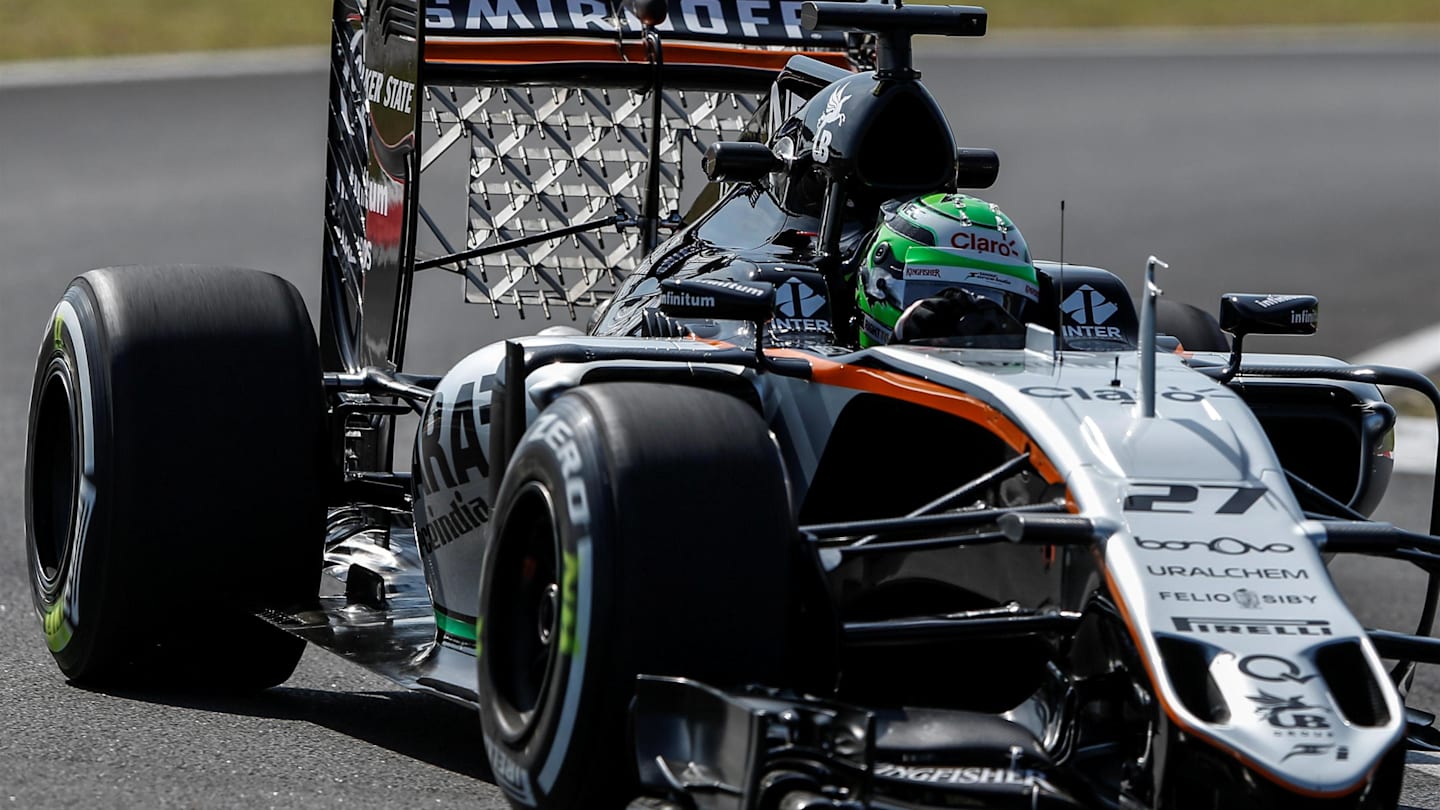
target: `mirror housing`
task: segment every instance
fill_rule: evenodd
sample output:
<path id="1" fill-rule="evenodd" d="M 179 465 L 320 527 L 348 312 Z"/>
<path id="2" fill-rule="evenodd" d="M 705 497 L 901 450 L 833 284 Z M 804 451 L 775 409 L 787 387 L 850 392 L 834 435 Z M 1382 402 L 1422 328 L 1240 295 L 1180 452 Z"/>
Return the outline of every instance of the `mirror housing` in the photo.
<path id="1" fill-rule="evenodd" d="M 998 154 L 993 149 L 961 147 L 957 149 L 955 185 L 957 189 L 989 189 L 997 180 L 999 168 Z"/>
<path id="2" fill-rule="evenodd" d="M 661 280 L 660 313 L 675 318 L 697 318 L 747 321 L 753 326 L 755 363 L 757 369 L 800 379 L 810 379 L 812 372 L 811 364 L 800 357 L 769 357 L 764 350 L 764 325 L 772 320 L 775 308 L 776 286 L 768 282 L 756 281 L 747 283 L 716 278 L 687 278 Z"/>
<path id="3" fill-rule="evenodd" d="M 1220 329 L 1237 337 L 1253 334 L 1280 335 L 1311 335 L 1316 333 L 1318 326 L 1318 299 L 1312 295 L 1293 295 L 1228 293 L 1221 296 L 1219 319 Z"/>
<path id="4" fill-rule="evenodd" d="M 708 179 L 718 182 L 738 182 L 755 183 L 770 173 L 780 170 L 784 165 L 782 160 L 764 143 L 742 141 L 716 141 L 708 147 L 702 161 L 702 167 Z"/>
<path id="5" fill-rule="evenodd" d="M 767 323 L 773 315 L 774 287 L 767 283 L 745 283 L 703 278 L 667 279 L 661 282 L 660 311 L 674 318 L 698 318 L 739 320 L 755 323 Z"/>
<path id="6" fill-rule="evenodd" d="M 1318 299 L 1311 295 L 1249 294 L 1228 293 L 1221 296 L 1219 319 L 1220 329 L 1233 335 L 1230 360 L 1216 379 L 1222 383 L 1227 383 L 1239 373 L 1242 367 L 1243 342 L 1246 336 L 1253 334 L 1280 335 L 1312 335 L 1318 329 Z"/>

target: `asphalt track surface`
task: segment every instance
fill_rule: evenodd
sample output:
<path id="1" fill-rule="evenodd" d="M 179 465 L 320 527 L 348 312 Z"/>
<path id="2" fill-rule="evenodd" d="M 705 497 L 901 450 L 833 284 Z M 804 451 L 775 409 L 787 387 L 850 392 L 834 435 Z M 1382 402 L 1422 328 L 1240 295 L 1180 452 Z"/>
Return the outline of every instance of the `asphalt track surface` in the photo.
<path id="1" fill-rule="evenodd" d="M 31 609 L 24 564 L 22 481 L 31 364 L 55 300 L 78 271 L 109 264 L 192 262 L 272 269 L 296 282 L 317 314 L 325 113 L 325 76 L 304 72 L 203 80 L 83 81 L 46 87 L 0 86 L 0 807 L 503 807 L 487 776 L 474 717 L 460 708 L 402 691 L 323 652 L 311 651 L 287 685 L 253 697 L 94 692 L 68 685 L 50 660 Z M 1440 48 L 1431 42 L 1334 41 L 1291 46 L 989 49 L 982 58 L 925 53 L 920 64 L 966 143 L 1000 149 L 1003 180 L 986 195 L 1017 218 L 1038 256 L 1059 257 L 1059 200 L 1067 200 L 1065 259 L 1113 268 L 1134 286 L 1147 255 L 1157 254 L 1175 268 L 1162 280 L 1168 295 L 1210 307 L 1222 291 L 1315 292 L 1325 304 L 1320 336 L 1273 348 L 1348 356 L 1434 324 L 1440 315 Z M 459 303 L 459 283 L 448 276 L 420 278 L 416 304 L 428 312 L 412 340 L 412 370 L 441 370 L 474 346 L 541 327 L 536 321 L 500 321 Z M 1364 623 L 1401 629 L 1414 611 L 1419 578 L 1401 566 L 1337 561 L 1336 577 Z M 1399 476 L 1379 515 L 1413 529 L 1425 526 L 1430 477 Z M 1409 807 L 1440 808 L 1440 779 L 1423 766 L 1410 770 L 1405 801 Z M 1440 709 L 1440 677 L 1423 676 L 1412 703 Z"/>

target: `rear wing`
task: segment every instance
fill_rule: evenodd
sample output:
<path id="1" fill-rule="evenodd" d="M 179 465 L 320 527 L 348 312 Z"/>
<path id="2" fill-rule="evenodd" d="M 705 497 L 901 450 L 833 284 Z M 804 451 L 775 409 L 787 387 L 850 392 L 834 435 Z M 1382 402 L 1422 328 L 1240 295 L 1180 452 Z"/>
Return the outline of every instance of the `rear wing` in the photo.
<path id="1" fill-rule="evenodd" d="M 632 11 L 619 9 L 620 3 L 604 0 L 430 0 L 426 27 L 433 37 L 476 38 L 490 40 L 533 37 L 538 34 L 599 39 L 624 38 L 639 41 L 644 33 L 642 24 Z M 798 0 L 675 0 L 666 19 L 655 27 L 667 40 L 701 42 L 743 46 L 807 46 L 816 44 L 843 45 L 843 41 L 823 32 L 806 33 L 801 27 L 802 3 Z"/>
<path id="2" fill-rule="evenodd" d="M 488 307 L 492 314 L 575 319 L 607 298 L 655 242 L 680 225 L 704 183 L 685 184 L 710 142 L 762 136 L 766 123 L 758 114 L 773 80 L 792 57 L 802 54 L 850 70 L 862 64 L 859 48 L 842 33 L 802 31 L 800 0 L 671 0 L 669 18 L 650 32 L 616 0 L 334 0 L 322 315 L 322 348 L 329 370 L 401 369 L 414 272 L 441 270 L 463 277 L 465 300 Z"/>

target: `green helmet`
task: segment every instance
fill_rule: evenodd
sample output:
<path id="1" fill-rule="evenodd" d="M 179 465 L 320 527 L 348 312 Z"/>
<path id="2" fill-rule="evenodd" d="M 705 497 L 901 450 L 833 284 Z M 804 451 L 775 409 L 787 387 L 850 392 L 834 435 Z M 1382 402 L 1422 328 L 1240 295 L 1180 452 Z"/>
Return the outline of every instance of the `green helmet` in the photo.
<path id="1" fill-rule="evenodd" d="M 912 304 L 955 290 L 965 291 L 969 298 L 990 301 L 1018 322 L 1024 321 L 1027 309 L 1039 301 L 1039 282 L 1026 244 L 1015 224 L 995 206 L 981 199 L 957 193 L 938 193 L 906 200 L 893 200 L 882 206 L 881 221 L 860 263 L 856 297 L 861 316 L 860 345 L 866 347 L 888 343 L 902 314 Z"/>

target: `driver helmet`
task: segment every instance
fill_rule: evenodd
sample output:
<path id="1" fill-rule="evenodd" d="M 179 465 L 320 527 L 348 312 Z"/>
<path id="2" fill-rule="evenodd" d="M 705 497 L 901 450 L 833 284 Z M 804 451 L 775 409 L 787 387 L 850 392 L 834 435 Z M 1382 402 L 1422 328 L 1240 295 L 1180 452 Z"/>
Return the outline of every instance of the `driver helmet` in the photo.
<path id="1" fill-rule="evenodd" d="M 952 320 L 953 335 L 1022 330 L 1030 309 L 1039 303 L 1039 279 L 1020 231 L 995 205 L 979 198 L 958 193 L 936 193 L 913 198 L 891 200 L 882 205 L 880 222 L 859 263 L 856 298 L 861 320 L 859 340 L 863 348 L 892 342 L 903 313 L 943 300 L 946 311 L 968 313 Z"/>

